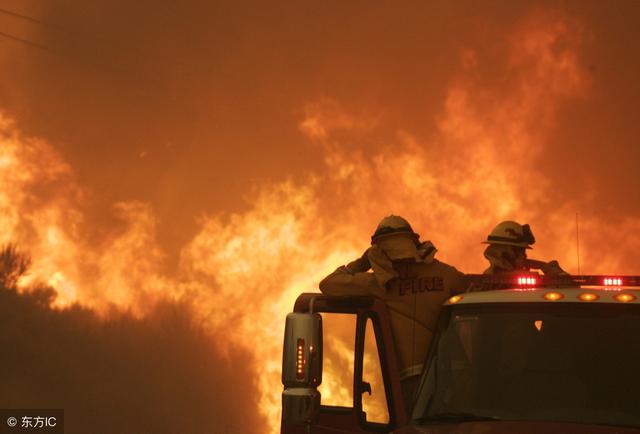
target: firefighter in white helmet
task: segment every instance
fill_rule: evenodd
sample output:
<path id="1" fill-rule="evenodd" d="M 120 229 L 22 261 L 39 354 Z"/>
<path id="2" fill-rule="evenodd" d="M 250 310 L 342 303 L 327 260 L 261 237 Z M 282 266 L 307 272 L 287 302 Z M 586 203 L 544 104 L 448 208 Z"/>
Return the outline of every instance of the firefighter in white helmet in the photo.
<path id="1" fill-rule="evenodd" d="M 544 274 L 559 275 L 567 274 L 559 265 L 557 261 L 546 262 L 527 258 L 526 252 L 535 242 L 535 238 L 528 224 L 522 225 L 514 221 L 503 221 L 494 228 L 483 243 L 488 245 L 484 252 L 484 255 L 490 263 L 490 267 L 483 273 L 488 274 L 493 274 L 509 272 L 528 271 L 534 269 L 541 270 Z"/>
<path id="2" fill-rule="evenodd" d="M 320 282 L 320 289 L 324 294 L 339 295 L 372 295 L 383 299 L 389 310 L 405 403 L 408 407 L 413 400 L 440 309 L 444 301 L 453 294 L 464 292 L 468 285 L 465 275 L 453 267 L 434 258 L 437 249 L 430 241 L 420 242 L 418 235 L 404 218 L 392 214 L 381 220 L 371 239 L 371 245 L 361 257 L 339 268 Z"/>

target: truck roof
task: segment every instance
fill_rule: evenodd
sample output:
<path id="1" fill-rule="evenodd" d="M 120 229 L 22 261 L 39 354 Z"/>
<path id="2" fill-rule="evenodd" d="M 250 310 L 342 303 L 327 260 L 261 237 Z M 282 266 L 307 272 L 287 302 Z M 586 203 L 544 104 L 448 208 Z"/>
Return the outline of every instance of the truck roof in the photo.
<path id="1" fill-rule="evenodd" d="M 573 286 L 557 288 L 543 287 L 520 288 L 474 291 L 452 296 L 445 302 L 445 306 L 454 305 L 490 303 L 533 303 L 587 303 L 626 304 L 640 304 L 640 288 L 631 288 L 619 287 L 615 289 Z"/>

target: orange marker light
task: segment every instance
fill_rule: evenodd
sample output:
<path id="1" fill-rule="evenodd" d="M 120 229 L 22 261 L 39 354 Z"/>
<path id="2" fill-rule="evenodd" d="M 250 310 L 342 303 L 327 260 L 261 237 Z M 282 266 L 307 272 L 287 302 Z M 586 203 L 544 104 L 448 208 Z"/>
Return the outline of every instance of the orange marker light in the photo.
<path id="1" fill-rule="evenodd" d="M 543 321 L 541 320 L 537 320 L 533 322 L 535 327 L 538 331 L 541 331 L 543 327 Z"/>
<path id="2" fill-rule="evenodd" d="M 626 293 L 622 293 L 614 296 L 614 298 L 616 301 L 623 302 L 628 302 L 632 301 L 636 299 L 636 296 Z"/>
<path id="3" fill-rule="evenodd" d="M 556 301 L 560 300 L 564 298 L 564 295 L 560 293 L 556 292 L 549 292 L 543 295 L 546 300 L 552 301 Z"/>
<path id="4" fill-rule="evenodd" d="M 591 293 L 583 293 L 578 296 L 578 298 L 582 301 L 591 302 L 599 299 L 599 297 L 597 294 Z"/>
<path id="5" fill-rule="evenodd" d="M 305 345 L 304 339 L 300 338 L 297 341 L 297 352 L 296 375 L 297 380 L 303 380 L 305 375 L 304 370 L 304 343 Z"/>
<path id="6" fill-rule="evenodd" d="M 447 301 L 451 304 L 454 304 L 460 301 L 463 297 L 460 295 L 456 295 L 452 297 Z"/>

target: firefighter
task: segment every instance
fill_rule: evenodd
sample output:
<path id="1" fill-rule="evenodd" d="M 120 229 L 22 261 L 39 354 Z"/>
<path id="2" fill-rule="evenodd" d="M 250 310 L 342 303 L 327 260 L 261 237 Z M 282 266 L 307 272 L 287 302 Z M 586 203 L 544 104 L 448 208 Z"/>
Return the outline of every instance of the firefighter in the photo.
<path id="1" fill-rule="evenodd" d="M 319 287 L 323 293 L 333 295 L 373 295 L 383 300 L 390 311 L 390 318 L 400 372 L 399 373 L 405 403 L 408 407 L 413 400 L 441 306 L 448 297 L 466 290 L 467 282 L 464 274 L 453 267 L 434 258 L 437 248 L 429 241 L 421 242 L 409 223 L 400 216 L 391 215 L 382 219 L 371 238 L 371 245 L 361 257 L 337 269 L 321 281 Z"/>
<path id="2" fill-rule="evenodd" d="M 522 225 L 514 221 L 503 221 L 494 228 L 483 243 L 488 245 L 484 252 L 484 255 L 490 263 L 490 267 L 483 274 L 495 274 L 500 273 L 536 270 L 540 270 L 546 275 L 567 275 L 556 260 L 546 262 L 527 258 L 526 249 L 532 249 L 531 245 L 535 244 L 535 238 L 528 224 Z"/>

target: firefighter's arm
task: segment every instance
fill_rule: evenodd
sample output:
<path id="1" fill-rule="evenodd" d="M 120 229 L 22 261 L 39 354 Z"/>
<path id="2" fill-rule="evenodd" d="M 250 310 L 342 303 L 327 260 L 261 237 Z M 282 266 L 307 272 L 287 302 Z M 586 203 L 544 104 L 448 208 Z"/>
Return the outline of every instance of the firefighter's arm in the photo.
<path id="1" fill-rule="evenodd" d="M 450 294 L 453 295 L 461 294 L 474 289 L 474 283 L 470 277 L 456 269 L 455 267 L 449 265 L 450 269 L 449 272 L 450 290 Z"/>
<path id="2" fill-rule="evenodd" d="M 397 276 L 397 274 L 393 268 L 389 259 L 377 247 L 373 246 L 366 251 L 361 258 L 355 260 L 344 266 L 340 267 L 321 281 L 319 285 L 321 291 L 326 294 L 333 295 L 370 295 L 383 296 L 385 291 L 385 286 L 388 281 Z M 373 273 L 367 271 L 371 268 Z"/>
<path id="3" fill-rule="evenodd" d="M 378 285 L 372 273 L 366 272 L 358 272 L 354 273 L 350 272 L 347 266 L 342 266 L 326 277 L 320 282 L 319 287 L 322 293 L 329 295 L 376 295 L 379 291 Z"/>
<path id="4" fill-rule="evenodd" d="M 527 259 L 526 264 L 529 268 L 534 269 L 538 269 L 542 271 L 546 275 L 568 275 L 568 273 L 560 267 L 558 261 L 554 260 L 547 262 L 536 260 L 531 259 Z"/>

